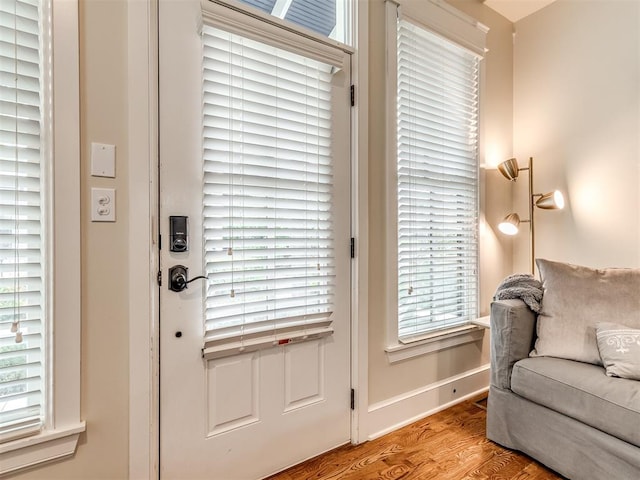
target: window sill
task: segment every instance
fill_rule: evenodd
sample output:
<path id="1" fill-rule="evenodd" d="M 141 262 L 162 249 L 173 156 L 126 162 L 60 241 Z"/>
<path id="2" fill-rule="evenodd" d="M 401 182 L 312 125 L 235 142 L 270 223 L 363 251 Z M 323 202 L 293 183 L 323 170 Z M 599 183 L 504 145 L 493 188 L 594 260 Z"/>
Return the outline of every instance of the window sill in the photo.
<path id="1" fill-rule="evenodd" d="M 477 325 L 470 324 L 453 329 L 436 332 L 425 338 L 406 344 L 399 343 L 395 345 L 386 346 L 387 358 L 391 364 L 415 357 L 435 352 L 463 344 L 475 342 L 482 339 L 484 335 L 485 328 Z"/>
<path id="2" fill-rule="evenodd" d="M 490 316 L 488 315 L 486 316 L 480 317 L 475 320 L 470 321 L 472 322 L 470 323 L 486 329 L 490 329 Z"/>
<path id="3" fill-rule="evenodd" d="M 85 431 L 85 423 L 83 422 L 67 428 L 43 432 L 39 434 L 8 442 L 0 446 L 0 475 L 36 465 L 45 462 L 74 454 L 80 434 Z"/>

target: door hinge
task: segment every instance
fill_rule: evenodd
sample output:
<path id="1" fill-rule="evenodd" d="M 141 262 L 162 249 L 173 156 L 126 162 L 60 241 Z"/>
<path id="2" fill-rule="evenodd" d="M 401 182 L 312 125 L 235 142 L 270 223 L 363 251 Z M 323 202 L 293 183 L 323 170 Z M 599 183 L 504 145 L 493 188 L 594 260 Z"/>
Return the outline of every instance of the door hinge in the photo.
<path id="1" fill-rule="evenodd" d="M 352 388 L 350 392 L 350 406 L 351 410 L 354 410 L 355 408 L 355 390 Z"/>
<path id="2" fill-rule="evenodd" d="M 158 240 L 158 249 L 161 250 L 162 248 L 162 237 L 159 233 Z"/>
<path id="3" fill-rule="evenodd" d="M 350 240 L 350 255 L 352 259 L 355 258 L 355 238 L 352 237 Z"/>
<path id="4" fill-rule="evenodd" d="M 352 85 L 350 87 L 350 103 L 352 107 L 355 106 L 355 87 L 356 86 Z"/>
<path id="5" fill-rule="evenodd" d="M 162 286 L 162 272 L 161 270 L 157 272 L 157 280 L 158 286 Z"/>

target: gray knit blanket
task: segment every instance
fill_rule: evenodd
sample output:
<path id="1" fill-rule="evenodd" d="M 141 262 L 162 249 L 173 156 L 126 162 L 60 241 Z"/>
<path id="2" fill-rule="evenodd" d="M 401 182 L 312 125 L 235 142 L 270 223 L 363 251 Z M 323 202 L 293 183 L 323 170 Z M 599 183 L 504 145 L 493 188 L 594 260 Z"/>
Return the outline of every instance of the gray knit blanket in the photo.
<path id="1" fill-rule="evenodd" d="M 520 299 L 525 302 L 532 311 L 539 314 L 541 310 L 541 302 L 543 295 L 543 288 L 541 282 L 536 279 L 532 274 L 513 274 L 506 277 L 498 286 L 494 296 L 494 300 L 516 299 Z"/>

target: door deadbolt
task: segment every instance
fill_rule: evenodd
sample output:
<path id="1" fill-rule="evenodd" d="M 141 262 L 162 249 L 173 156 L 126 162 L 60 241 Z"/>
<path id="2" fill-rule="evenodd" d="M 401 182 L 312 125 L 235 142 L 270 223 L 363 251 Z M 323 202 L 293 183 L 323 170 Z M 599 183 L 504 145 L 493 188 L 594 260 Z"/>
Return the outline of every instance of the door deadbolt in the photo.
<path id="1" fill-rule="evenodd" d="M 170 221 L 169 225 L 170 229 L 170 252 L 188 252 L 188 216 L 169 216 Z"/>
<path id="2" fill-rule="evenodd" d="M 188 284 L 196 280 L 201 279 L 206 279 L 206 276 L 198 276 L 191 279 L 188 278 L 188 268 L 182 265 L 175 265 L 169 269 L 169 290 L 176 292 L 180 292 L 188 288 Z"/>

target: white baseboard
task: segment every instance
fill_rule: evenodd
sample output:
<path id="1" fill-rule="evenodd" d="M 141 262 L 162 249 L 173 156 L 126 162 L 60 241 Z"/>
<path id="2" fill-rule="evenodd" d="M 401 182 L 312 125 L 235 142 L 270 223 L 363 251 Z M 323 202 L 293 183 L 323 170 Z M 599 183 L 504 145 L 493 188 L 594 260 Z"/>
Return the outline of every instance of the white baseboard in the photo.
<path id="1" fill-rule="evenodd" d="M 464 373 L 372 405 L 369 408 L 367 421 L 369 433 L 367 439 L 372 440 L 428 416 L 450 407 L 476 395 L 488 390 L 489 382 L 489 363 Z"/>

